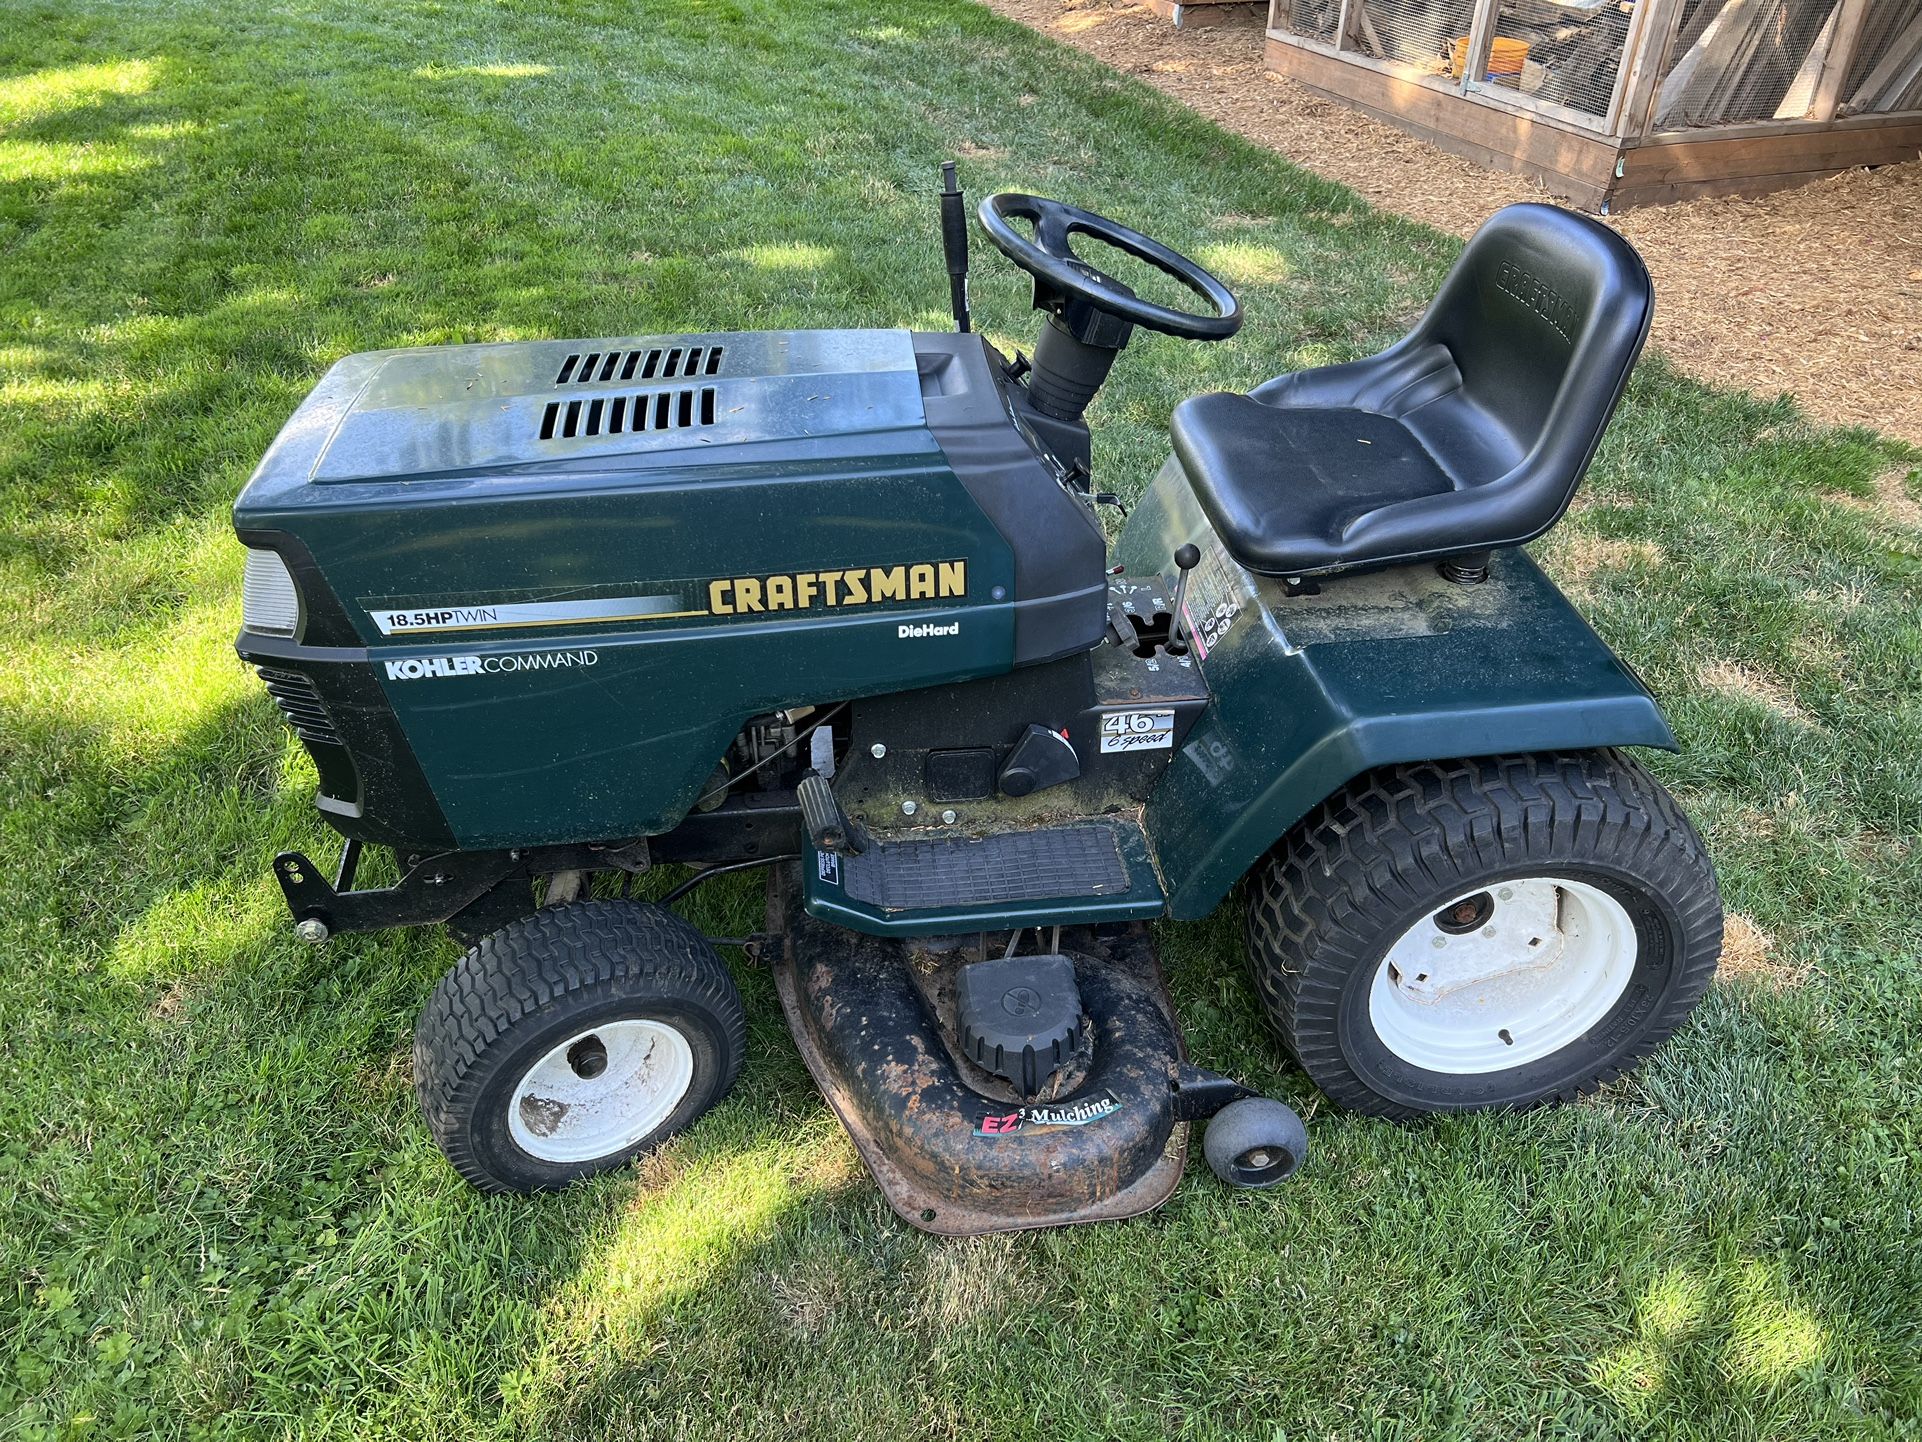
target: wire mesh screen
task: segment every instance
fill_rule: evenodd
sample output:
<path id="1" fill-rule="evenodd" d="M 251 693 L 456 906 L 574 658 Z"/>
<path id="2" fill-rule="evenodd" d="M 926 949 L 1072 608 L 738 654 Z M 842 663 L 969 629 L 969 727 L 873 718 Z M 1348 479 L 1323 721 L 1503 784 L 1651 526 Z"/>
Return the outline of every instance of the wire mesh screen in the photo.
<path id="1" fill-rule="evenodd" d="M 1485 68 L 1484 82 L 1530 94 L 1598 118 L 1608 115 L 1633 12 L 1633 0 L 1567 0 L 1502 0 L 1495 14 L 1495 36 Z"/>
<path id="2" fill-rule="evenodd" d="M 1793 119 L 1808 115 L 1835 20 L 1836 0 L 1692 0 L 1685 7 L 1654 108 L 1654 126 L 1660 130 L 1705 127 L 1773 119 Z"/>
<path id="3" fill-rule="evenodd" d="M 1922 109 L 1922 0 L 1870 0 L 1858 46 L 1840 93 L 1840 114 L 1877 113 Z"/>
<path id="4" fill-rule="evenodd" d="M 1335 44 L 1341 9 L 1341 0 L 1291 0 L 1288 5 L 1275 7 L 1274 23 L 1286 31 L 1330 44 Z"/>
<path id="5" fill-rule="evenodd" d="M 1351 31 L 1352 48 L 1365 55 L 1401 62 L 1434 74 L 1460 73 L 1455 58 L 1468 37 L 1474 0 L 1353 0 Z"/>

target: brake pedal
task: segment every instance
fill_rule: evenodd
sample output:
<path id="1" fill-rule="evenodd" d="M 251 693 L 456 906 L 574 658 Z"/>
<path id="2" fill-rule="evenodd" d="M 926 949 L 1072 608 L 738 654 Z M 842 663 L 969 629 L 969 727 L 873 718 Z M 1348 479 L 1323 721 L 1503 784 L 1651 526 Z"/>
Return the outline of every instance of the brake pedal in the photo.
<path id="1" fill-rule="evenodd" d="M 818 771 L 808 770 L 797 784 L 796 793 L 804 824 L 815 850 L 856 856 L 865 850 L 865 839 L 843 811 L 828 782 Z"/>

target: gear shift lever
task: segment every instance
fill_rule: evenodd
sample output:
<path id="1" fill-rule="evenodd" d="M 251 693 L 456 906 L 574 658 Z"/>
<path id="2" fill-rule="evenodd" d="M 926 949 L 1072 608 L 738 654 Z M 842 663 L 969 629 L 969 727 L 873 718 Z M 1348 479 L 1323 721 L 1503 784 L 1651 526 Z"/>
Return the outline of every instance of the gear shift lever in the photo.
<path id="1" fill-rule="evenodd" d="M 1173 610 L 1167 652 L 1172 655 L 1185 655 L 1189 649 L 1185 633 L 1186 612 L 1184 607 L 1190 572 L 1199 564 L 1200 554 L 1195 544 L 1187 543 L 1176 550 L 1174 560 L 1179 574 L 1172 604 Z"/>

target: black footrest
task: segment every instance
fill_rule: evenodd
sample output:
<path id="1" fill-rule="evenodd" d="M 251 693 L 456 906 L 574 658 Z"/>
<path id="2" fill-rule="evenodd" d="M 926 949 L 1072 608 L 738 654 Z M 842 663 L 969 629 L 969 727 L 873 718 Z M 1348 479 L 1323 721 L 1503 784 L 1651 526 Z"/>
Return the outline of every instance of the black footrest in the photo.
<path id="1" fill-rule="evenodd" d="M 804 897 L 810 914 L 876 935 L 930 935 L 1007 929 L 1044 924 L 1092 924 L 1162 915 L 1165 901 L 1140 828 L 1129 820 L 1104 820 L 975 836 L 922 832 L 889 838 L 872 836 L 860 855 L 839 854 L 811 844 L 803 869 Z"/>
<path id="2" fill-rule="evenodd" d="M 1103 824 L 1005 833 L 980 838 L 946 837 L 888 842 L 844 862 L 845 889 L 850 898 L 887 910 L 923 910 L 959 905 L 985 905 L 1059 897 L 1095 896 L 1126 891 L 1130 880 L 1113 830 Z"/>

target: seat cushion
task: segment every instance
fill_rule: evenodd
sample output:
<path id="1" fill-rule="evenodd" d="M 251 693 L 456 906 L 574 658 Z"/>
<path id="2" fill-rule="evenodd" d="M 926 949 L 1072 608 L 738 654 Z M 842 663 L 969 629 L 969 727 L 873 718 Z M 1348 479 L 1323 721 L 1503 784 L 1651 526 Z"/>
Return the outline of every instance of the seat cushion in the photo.
<path id="1" fill-rule="evenodd" d="M 1285 576 L 1328 575 L 1468 555 L 1527 543 L 1560 519 L 1586 471 L 1647 334 L 1653 299 L 1646 268 L 1623 238 L 1592 219 L 1541 204 L 1502 208 L 1470 240 L 1422 318 L 1404 338 L 1375 356 L 1280 376 L 1248 396 L 1213 393 L 1178 406 L 1172 424 L 1175 449 L 1196 496 L 1231 552 L 1249 569 Z"/>
<path id="2" fill-rule="evenodd" d="M 1342 548 L 1343 533 L 1355 518 L 1388 505 L 1455 490 L 1454 482 L 1400 420 L 1361 409 L 1279 407 L 1240 394 L 1214 393 L 1195 397 L 1176 406 L 1171 423 L 1173 447 L 1205 512 L 1232 555 L 1248 569 L 1289 576 L 1342 566 L 1352 559 Z"/>

